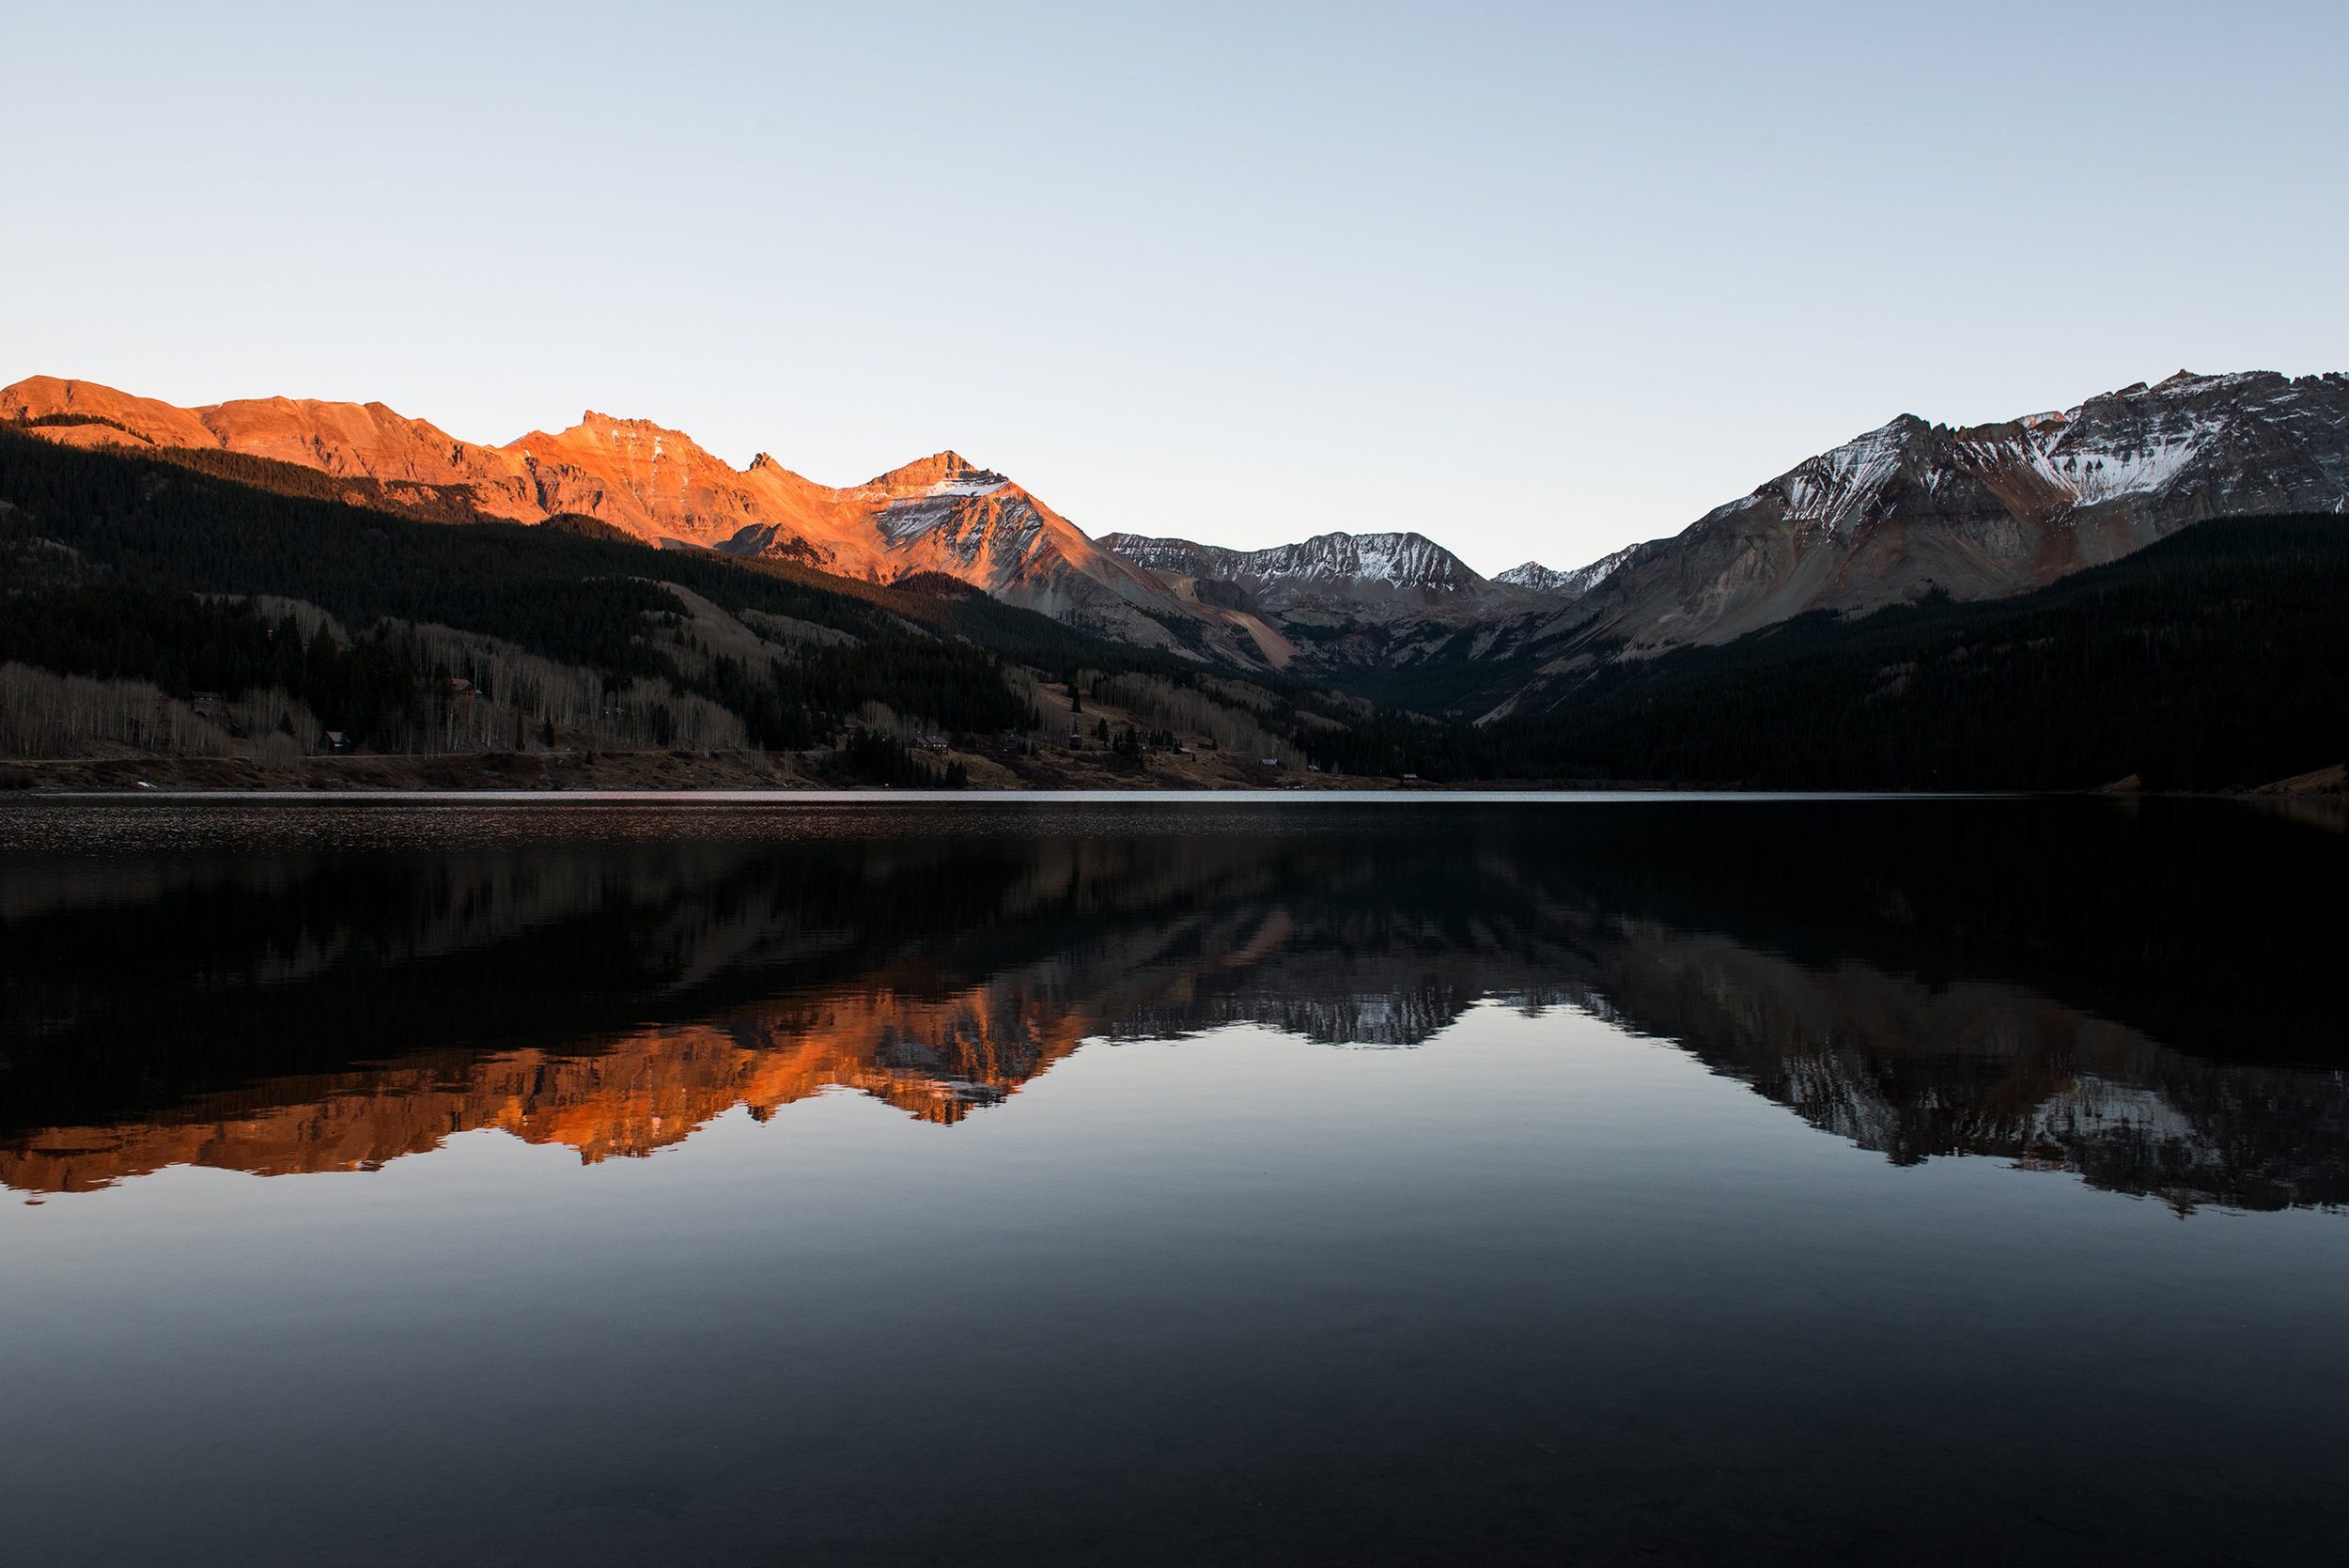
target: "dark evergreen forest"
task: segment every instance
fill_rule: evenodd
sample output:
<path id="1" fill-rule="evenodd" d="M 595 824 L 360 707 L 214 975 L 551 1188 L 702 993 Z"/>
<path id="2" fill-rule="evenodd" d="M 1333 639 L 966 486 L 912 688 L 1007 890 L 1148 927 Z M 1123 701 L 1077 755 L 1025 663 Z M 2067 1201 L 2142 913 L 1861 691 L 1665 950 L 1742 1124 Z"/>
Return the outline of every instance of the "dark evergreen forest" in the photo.
<path id="1" fill-rule="evenodd" d="M 1655 660 L 1619 663 L 1491 737 L 1501 764 L 1553 774 L 1723 783 L 1753 787 L 2006 790 L 2090 788 L 2135 775 L 2148 788 L 2207 789 L 2258 784 L 2349 759 L 2349 519 L 2317 516 L 2212 520 L 2124 559 L 2011 600 L 1959 605 L 1941 598 L 1846 620 L 1825 613 L 1798 618 L 1720 647 L 1683 649 Z"/>

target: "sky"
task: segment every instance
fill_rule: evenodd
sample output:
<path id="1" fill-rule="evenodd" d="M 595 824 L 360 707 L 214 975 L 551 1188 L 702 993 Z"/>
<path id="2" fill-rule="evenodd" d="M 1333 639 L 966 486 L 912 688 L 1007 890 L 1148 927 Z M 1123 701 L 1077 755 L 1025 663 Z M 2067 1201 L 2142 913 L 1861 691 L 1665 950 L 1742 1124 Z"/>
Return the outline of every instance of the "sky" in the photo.
<path id="1" fill-rule="evenodd" d="M 739 466 L 761 451 L 818 481 L 848 485 L 943 447 L 1011 475 L 1090 534 L 1125 530 L 1253 549 L 1329 531 L 1419 530 L 1488 573 L 1530 558 L 1563 567 L 1683 527 L 1709 508 L 1902 411 L 1953 425 L 2016 416 L 2177 370 L 2349 371 L 2349 147 L 2337 113 L 2349 5 L 1336 5 L 182 6 L 0 1 L 0 381 L 58 374 L 188 405 L 267 395 L 380 401 L 474 442 L 568 427 L 587 409 L 669 425 Z"/>

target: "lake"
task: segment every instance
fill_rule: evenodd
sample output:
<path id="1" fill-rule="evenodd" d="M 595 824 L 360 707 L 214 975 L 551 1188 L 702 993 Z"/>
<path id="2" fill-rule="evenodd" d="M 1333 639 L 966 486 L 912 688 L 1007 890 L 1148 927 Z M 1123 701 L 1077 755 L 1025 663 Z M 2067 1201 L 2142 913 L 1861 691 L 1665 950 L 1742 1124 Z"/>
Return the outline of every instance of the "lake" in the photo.
<path id="1" fill-rule="evenodd" d="M 2349 842 L 2338 809 L 2221 800 L 1423 798 L 1189 800 L 12 800 L 0 809 L 0 1532 L 25 1563 L 536 1563 L 2322 1562 L 2349 1552 L 2349 1044 L 2341 1003 Z"/>

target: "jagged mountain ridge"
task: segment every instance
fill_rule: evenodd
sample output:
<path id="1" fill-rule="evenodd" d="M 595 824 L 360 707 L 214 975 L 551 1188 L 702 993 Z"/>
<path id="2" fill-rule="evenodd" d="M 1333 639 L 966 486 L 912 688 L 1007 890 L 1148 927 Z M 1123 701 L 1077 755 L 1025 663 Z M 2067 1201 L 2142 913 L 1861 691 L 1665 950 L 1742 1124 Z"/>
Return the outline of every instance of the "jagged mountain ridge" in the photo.
<path id="1" fill-rule="evenodd" d="M 1237 551 L 1182 539 L 1113 533 L 1101 536 L 1099 545 L 1160 575 L 1237 585 L 1268 608 L 1285 609 L 1299 603 L 1343 598 L 1432 604 L 1483 589 L 1487 582 L 1450 551 L 1420 534 L 1408 532 L 1353 535 L 1334 531 L 1296 543 L 1254 551 Z"/>

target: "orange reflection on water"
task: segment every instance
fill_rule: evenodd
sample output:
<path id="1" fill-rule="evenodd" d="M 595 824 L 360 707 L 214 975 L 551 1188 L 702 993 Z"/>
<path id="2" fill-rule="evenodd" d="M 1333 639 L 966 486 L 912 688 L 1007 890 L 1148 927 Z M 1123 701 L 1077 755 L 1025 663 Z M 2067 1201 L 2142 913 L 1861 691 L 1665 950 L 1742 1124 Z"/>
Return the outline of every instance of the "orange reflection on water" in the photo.
<path id="1" fill-rule="evenodd" d="M 88 1190 L 179 1164 L 268 1175 L 373 1170 L 403 1156 L 431 1151 L 453 1134 L 495 1127 L 533 1143 L 568 1145 L 588 1164 L 617 1157 L 640 1157 L 679 1141 L 738 1104 L 762 1120 L 778 1108 L 834 1088 L 861 1091 L 926 1122 L 949 1124 L 1005 1096 L 1077 1047 L 1096 1026 L 1091 1011 L 1044 1005 L 1022 989 L 982 985 L 941 999 L 875 989 L 763 1008 L 721 1020 L 646 1029 L 576 1053 L 539 1049 L 420 1056 L 351 1072 L 283 1079 L 203 1097 L 161 1118 L 106 1126 L 54 1126 L 0 1152 L 0 1185 L 32 1194 Z"/>

